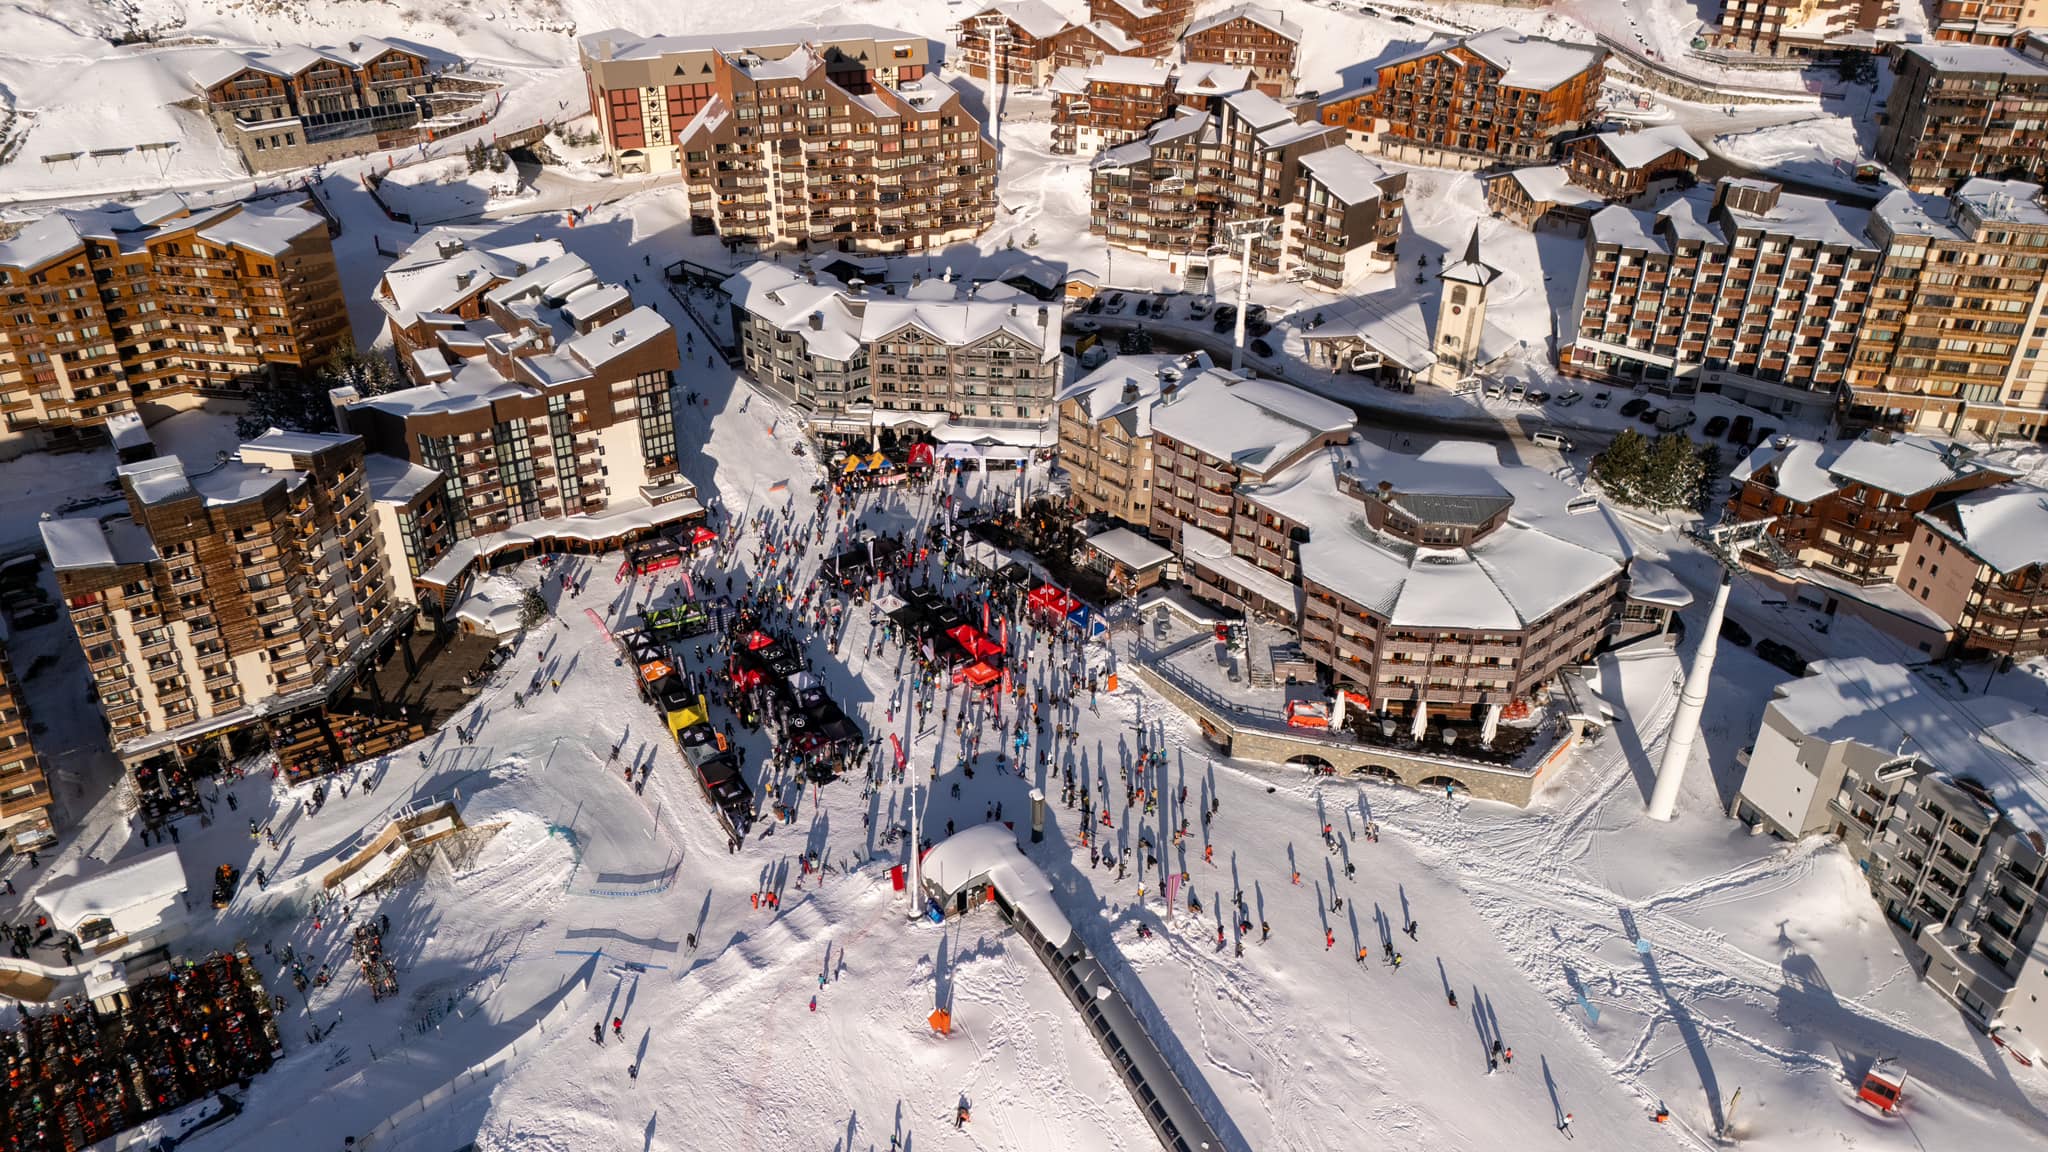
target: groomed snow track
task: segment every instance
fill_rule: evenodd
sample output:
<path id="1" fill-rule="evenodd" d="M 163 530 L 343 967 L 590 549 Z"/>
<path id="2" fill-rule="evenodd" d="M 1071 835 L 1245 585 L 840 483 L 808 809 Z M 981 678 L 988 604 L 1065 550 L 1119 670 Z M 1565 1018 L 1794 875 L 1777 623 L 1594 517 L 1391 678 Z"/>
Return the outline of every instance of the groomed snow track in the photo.
<path id="1" fill-rule="evenodd" d="M 1099 962 L 1085 951 L 1077 936 L 1071 938 L 1071 952 L 1064 952 L 1046 939 L 1027 915 L 1021 915 L 997 887 L 995 904 L 1006 921 L 1028 942 L 1059 983 L 1131 1093 L 1140 1110 L 1168 1152 L 1219 1152 L 1224 1147 L 1185 1087 Z"/>

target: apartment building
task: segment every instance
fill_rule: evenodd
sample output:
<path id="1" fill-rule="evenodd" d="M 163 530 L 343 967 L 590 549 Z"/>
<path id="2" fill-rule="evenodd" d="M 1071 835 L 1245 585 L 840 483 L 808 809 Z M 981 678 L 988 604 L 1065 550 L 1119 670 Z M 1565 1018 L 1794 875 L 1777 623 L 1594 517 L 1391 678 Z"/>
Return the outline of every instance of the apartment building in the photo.
<path id="1" fill-rule="evenodd" d="M 1298 461 L 1348 439 L 1358 423 L 1352 410 L 1287 384 L 1241 377 L 1228 371 L 1198 364 L 1176 381 L 1164 381 L 1150 415 L 1155 478 L 1148 534 L 1176 548 L 1187 559 L 1190 588 L 1230 606 L 1253 608 L 1292 622 L 1298 616 L 1294 592 L 1278 591 L 1292 573 L 1272 572 L 1273 580 L 1248 579 L 1238 564 L 1210 564 L 1220 540 L 1227 556 L 1240 487 L 1264 482 Z"/>
<path id="2" fill-rule="evenodd" d="M 1060 466 L 1069 474 L 1071 502 L 1086 515 L 1108 517 L 1144 531 L 1150 529 L 1154 465 L 1151 418 L 1154 407 L 1187 379 L 1214 369 L 1204 353 L 1186 357 L 1163 355 L 1118 356 L 1062 390 L 1058 397 Z"/>
<path id="3" fill-rule="evenodd" d="M 1196 6 L 1195 0 L 1089 0 L 1090 22 L 1106 24 L 1117 29 L 1136 45 L 1131 54 L 1164 58 L 1172 55 L 1173 47 L 1190 23 Z"/>
<path id="4" fill-rule="evenodd" d="M 1089 67 L 1106 57 L 1138 54 L 1140 44 L 1115 26 L 1098 19 L 1085 23 L 1072 25 L 1054 37 L 1053 58 L 1055 69 L 1071 67 Z"/>
<path id="5" fill-rule="evenodd" d="M 1056 56 L 1062 35 L 1075 26 L 1043 0 L 993 0 L 953 26 L 960 55 L 959 68 L 972 78 L 989 79 L 992 58 L 998 83 L 1038 87 L 1047 83 L 1057 65 Z"/>
<path id="6" fill-rule="evenodd" d="M 1726 51 L 1785 57 L 1807 57 L 1838 50 L 1830 41 L 1845 34 L 1894 28 L 1898 23 L 1897 0 L 1723 0 L 1719 21 L 1703 31 L 1710 46 Z"/>
<path id="7" fill-rule="evenodd" d="M 1922 43 L 1901 45 L 1892 59 L 1895 77 L 1878 140 L 1875 156 L 1915 191 L 1946 193 L 1975 177 L 2041 179 L 2048 174 L 2048 65 L 2001 47 L 1954 43 Z"/>
<path id="8" fill-rule="evenodd" d="M 1563 163 L 1514 169 L 1486 179 L 1488 209 L 1528 229 L 1567 229 L 1583 235 L 1589 228 L 1592 214 L 1610 202 L 1637 205 L 1670 188 L 1690 186 L 1707 152 L 1682 128 L 1670 125 L 1632 131 L 1591 133 L 1565 142 Z"/>
<path id="9" fill-rule="evenodd" d="M 461 62 L 429 48 L 363 37 L 339 46 L 288 46 L 265 52 L 203 50 L 176 54 L 171 63 L 190 80 L 211 119 L 253 172 L 311 166 L 344 156 L 403 147 L 483 121 L 486 115 L 485 95 L 494 85 L 455 76 Z"/>
<path id="10" fill-rule="evenodd" d="M 46 849 L 55 842 L 52 794 L 46 777 L 44 761 L 35 748 L 29 728 L 31 721 L 19 688 L 18 677 L 9 657 L 11 639 L 5 618 L 0 618 L 0 843 L 16 854 Z"/>
<path id="11" fill-rule="evenodd" d="M 446 476 L 441 472 L 397 457 L 374 453 L 365 456 L 365 472 L 377 532 L 390 567 L 393 593 L 399 600 L 416 605 L 423 599 L 419 579 L 449 553 L 455 543 L 454 520 L 448 509 Z"/>
<path id="12" fill-rule="evenodd" d="M 1680 395 L 1710 390 L 1766 411 L 1822 420 L 1834 408 L 1836 391 L 1846 381 L 1858 330 L 1880 261 L 1879 245 L 1867 236 L 1868 213 L 1817 198 L 1785 193 L 1775 183 L 1726 177 L 1714 187 L 1685 195 L 1654 214 L 1613 205 L 1593 214 L 1580 276 L 1578 318 L 1559 353 L 1560 369 L 1570 375 Z"/>
<path id="13" fill-rule="evenodd" d="M 2048 719 L 1999 700 L 1987 706 L 2012 715 L 1980 727 L 1981 719 L 1959 720 L 1948 692 L 1908 668 L 1859 657 L 1816 663 L 1805 677 L 1780 686 L 1766 710 L 1754 743 L 1737 757 L 1745 773 L 1730 810 L 1736 819 L 1786 838 L 1833 833 L 1858 863 L 1873 896 L 1907 941 L 1909 962 L 1928 986 L 1960 1008 L 1971 1022 L 2029 1059 L 2041 1059 L 2048 1043 L 2048 942 L 2043 939 L 2047 869 L 2038 823 L 2040 766 L 2032 758 L 2048 731 Z"/>
<path id="14" fill-rule="evenodd" d="M 0 460 L 32 450 L 90 447 L 106 443 L 107 418 L 150 404 L 159 413 L 195 404 L 202 395 L 243 399 L 279 378 L 317 371 L 351 338 L 326 218 L 308 201 L 251 202 L 195 211 L 180 196 L 165 194 L 137 204 L 55 212 L 33 221 L 0 247 Z"/>
<path id="15" fill-rule="evenodd" d="M 1941 0 L 1932 12 L 1935 39 L 1942 41 L 1995 46 L 2011 46 L 2021 39 L 2023 31 L 2048 26 L 2048 6 L 2037 0 Z"/>
<path id="16" fill-rule="evenodd" d="M 584 260 L 555 241 L 520 242 L 486 228 L 437 228 L 422 236 L 387 269 L 374 295 L 415 386 L 368 397 L 336 389 L 337 420 L 375 451 L 441 473 L 448 528 L 459 543 L 521 527 L 529 536 L 572 517 L 608 516 L 664 504 L 693 495 L 680 476 L 671 388 L 681 357 L 672 327 L 654 309 L 635 305 L 627 288 L 602 281 Z"/>
<path id="17" fill-rule="evenodd" d="M 1819 570 L 1853 586 L 1870 587 L 1907 582 L 1906 561 L 1912 539 L 1926 532 L 1917 519 L 1931 509 L 1963 495 L 2010 482 L 2015 473 L 1987 463 L 1962 445 L 1930 438 L 1874 432 L 1844 444 L 1780 436 L 1758 446 L 1731 471 L 1732 491 L 1722 518 L 1727 523 L 1774 518 L 1767 532 L 1778 546 L 1773 554 L 1750 557 L 1783 569 L 1798 565 Z"/>
<path id="18" fill-rule="evenodd" d="M 318 708 L 351 680 L 361 662 L 411 614 L 393 595 L 388 562 L 372 519 L 361 438 L 270 431 L 207 471 L 192 473 L 173 455 L 119 466 L 116 475 L 128 508 L 124 515 L 48 519 L 40 527 L 118 756 L 132 767 L 169 748 L 185 748 L 250 729 L 302 708 Z"/>
<path id="19" fill-rule="evenodd" d="M 734 246 L 875 252 L 920 251 L 974 238 L 994 219 L 995 150 L 953 89 L 930 74 L 929 42 L 921 36 L 862 25 L 706 36 L 641 38 L 615 29 L 578 40 L 591 98 L 616 173 L 680 172 L 695 234 L 716 234 Z"/>
<path id="20" fill-rule="evenodd" d="M 1656 634 L 1690 598 L 1673 579 L 1645 577 L 1641 596 L 1632 595 L 1632 549 L 1618 516 L 1538 469 L 1503 463 L 1496 445 L 1443 441 L 1416 457 L 1356 440 L 1342 449 L 1306 461 L 1263 485 L 1240 490 L 1232 548 L 1264 569 L 1284 572 L 1292 558 L 1304 596 L 1298 623 L 1303 653 L 1387 714 L 1408 717 L 1420 734 L 1430 716 L 1480 720 L 1486 744 L 1504 708 L 1610 643 Z"/>
<path id="21" fill-rule="evenodd" d="M 2048 314 L 2048 275 L 2041 254 L 2048 242 L 2048 213 L 2040 185 L 1978 178 L 1963 183 L 1944 203 L 1899 191 L 1888 196 L 1870 213 L 1869 234 L 1884 254 L 1859 324 L 1842 417 L 1843 424 L 1994 437 L 2005 435 L 2038 436 L 2048 418 Z"/>
<path id="22" fill-rule="evenodd" d="M 852 291 L 771 262 L 754 262 L 720 286 L 729 301 L 742 370 L 757 383 L 802 412 L 812 427 L 823 434 L 865 437 L 882 429 L 920 429 L 941 441 L 968 444 L 985 436 L 1004 441 L 995 458 L 1017 458 L 1014 450 L 1047 445 L 1062 371 L 1060 344 L 1063 307 L 1010 292 L 1002 300 L 965 296 L 945 280 L 923 281 L 899 296 Z"/>
<path id="23" fill-rule="evenodd" d="M 1194 20 L 1181 38 L 1183 60 L 1187 62 L 1249 67 L 1254 86 L 1271 97 L 1286 98 L 1294 93 L 1299 50 L 1304 33 L 1278 10 L 1251 4 L 1237 4 Z"/>
<path id="24" fill-rule="evenodd" d="M 2029 658 L 2048 653 L 2048 491 L 2029 484 L 2009 484 L 1974 490 L 1934 505 L 1917 515 L 1896 583 L 1949 623 L 1953 636 L 1950 654 Z"/>
<path id="25" fill-rule="evenodd" d="M 1176 105 L 1173 66 L 1161 59 L 1133 56 L 1109 56 L 1088 67 L 1068 67 L 1057 70 L 1049 84 L 1053 99 L 1053 152 L 1091 156 L 1100 150 L 1140 137 L 1156 122 L 1167 116 Z"/>
<path id="26" fill-rule="evenodd" d="M 1474 168 L 1501 161 L 1531 163 L 1549 159 L 1558 139 L 1596 121 L 1606 49 L 1533 37 L 1507 29 L 1495 29 L 1402 56 L 1379 66 L 1370 91 L 1341 93 L 1320 107 L 1323 123 L 1349 128 L 1370 112 L 1370 148 L 1402 162 Z"/>
<path id="27" fill-rule="evenodd" d="M 1254 245 L 1253 270 L 1258 276 L 1291 277 L 1334 291 L 1369 269 L 1390 267 L 1398 239 L 1405 174 L 1390 174 L 1343 143 L 1341 130 L 1304 120 L 1266 95 L 1251 89 L 1222 97 L 1212 114 L 1184 107 L 1139 138 L 1100 152 L 1091 164 L 1091 230 L 1113 244 L 1166 260 L 1172 273 L 1205 271 L 1210 247 L 1227 242 L 1225 225 L 1238 220 L 1276 218 L 1282 223 L 1278 235 Z"/>

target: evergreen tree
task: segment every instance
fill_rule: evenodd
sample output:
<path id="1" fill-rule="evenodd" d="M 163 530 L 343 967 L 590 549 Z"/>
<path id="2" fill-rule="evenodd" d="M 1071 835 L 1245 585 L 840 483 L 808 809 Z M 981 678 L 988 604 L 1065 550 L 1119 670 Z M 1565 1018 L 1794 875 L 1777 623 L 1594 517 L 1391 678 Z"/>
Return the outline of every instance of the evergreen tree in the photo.
<path id="1" fill-rule="evenodd" d="M 521 603 L 520 614 L 520 626 L 522 631 L 529 630 L 550 616 L 550 609 L 546 601 L 537 588 L 529 587 L 525 592 Z"/>
<path id="2" fill-rule="evenodd" d="M 351 346 L 316 373 L 299 373 L 295 378 L 279 381 L 254 393 L 248 413 L 237 419 L 237 435 L 245 440 L 252 439 L 271 427 L 300 432 L 333 432 L 337 428 L 329 393 L 336 388 L 349 386 L 366 398 L 404 386 L 392 360 L 385 353 L 361 353 Z"/>
<path id="3" fill-rule="evenodd" d="M 1595 457 L 1592 464 L 1592 475 L 1611 496 L 1624 503 L 1637 503 L 1648 461 L 1648 446 L 1643 436 L 1631 427 L 1621 431 L 1607 449 Z"/>

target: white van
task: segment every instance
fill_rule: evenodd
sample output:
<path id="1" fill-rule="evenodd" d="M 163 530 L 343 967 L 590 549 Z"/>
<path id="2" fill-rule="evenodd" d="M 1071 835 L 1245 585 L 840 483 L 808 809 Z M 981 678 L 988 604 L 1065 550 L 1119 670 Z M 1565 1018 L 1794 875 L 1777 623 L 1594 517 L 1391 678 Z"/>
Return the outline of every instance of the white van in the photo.
<path id="1" fill-rule="evenodd" d="M 1110 349 L 1103 343 L 1098 341 L 1085 350 L 1079 358 L 1079 366 L 1085 370 L 1092 370 L 1099 367 L 1108 362 L 1111 357 Z"/>
<path id="2" fill-rule="evenodd" d="M 1545 429 L 1533 433 L 1530 438 L 1532 443 L 1567 454 L 1575 451 L 1575 444 L 1570 438 L 1556 431 Z"/>

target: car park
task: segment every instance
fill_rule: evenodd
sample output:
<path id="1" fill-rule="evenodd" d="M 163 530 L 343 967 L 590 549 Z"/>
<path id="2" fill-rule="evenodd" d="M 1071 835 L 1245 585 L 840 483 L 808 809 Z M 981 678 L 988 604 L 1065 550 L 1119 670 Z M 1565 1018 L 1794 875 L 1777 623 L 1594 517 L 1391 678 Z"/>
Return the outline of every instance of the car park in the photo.
<path id="1" fill-rule="evenodd" d="M 1702 428 L 1702 435 L 1709 438 L 1716 438 L 1722 435 L 1730 421 L 1726 416 L 1715 416 L 1708 420 Z"/>
<path id="2" fill-rule="evenodd" d="M 1622 405 L 1618 411 L 1623 418 L 1635 418 L 1651 408 L 1650 402 L 1643 398 L 1637 397 L 1629 400 Z"/>

